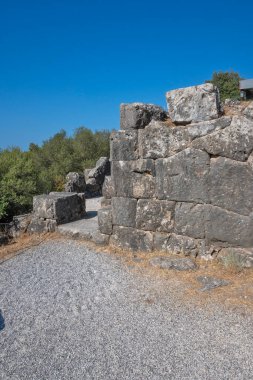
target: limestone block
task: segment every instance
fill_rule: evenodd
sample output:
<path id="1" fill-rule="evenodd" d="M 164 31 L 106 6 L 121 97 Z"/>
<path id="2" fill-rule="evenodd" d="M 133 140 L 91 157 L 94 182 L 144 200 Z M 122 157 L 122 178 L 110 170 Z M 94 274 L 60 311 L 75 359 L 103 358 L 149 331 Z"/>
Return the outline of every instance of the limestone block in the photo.
<path id="1" fill-rule="evenodd" d="M 159 256 L 152 258 L 149 262 L 151 266 L 157 267 L 161 269 L 169 269 L 181 271 L 185 271 L 194 270 L 198 268 L 197 264 L 191 259 L 189 258 L 169 257 L 165 257 Z"/>
<path id="2" fill-rule="evenodd" d="M 166 112 L 160 107 L 152 104 L 134 103 L 128 104 L 121 104 L 120 109 L 120 127 L 122 130 L 131 129 L 136 129 L 145 128 L 146 124 L 147 126 L 151 120 L 164 120 L 168 117 Z"/>
<path id="3" fill-rule="evenodd" d="M 110 139 L 110 149 L 111 159 L 112 161 L 116 160 L 119 161 L 124 160 L 122 161 L 134 160 L 138 158 L 138 131 L 134 130 L 122 130 L 124 131 L 120 131 L 112 132 Z"/>
<path id="4" fill-rule="evenodd" d="M 152 175 L 148 174 L 144 174 L 134 173 L 133 174 L 131 178 L 132 190 L 133 197 L 138 199 L 141 198 L 151 198 L 154 196 L 155 192 L 155 179 Z"/>
<path id="5" fill-rule="evenodd" d="M 209 214 L 208 219 L 206 225 L 206 237 L 208 241 L 214 241 L 225 242 L 235 246 L 248 247 L 253 247 L 253 221 L 252 217 L 245 216 L 234 213 L 215 206 L 209 206 Z"/>
<path id="6" fill-rule="evenodd" d="M 154 234 L 154 250 L 156 250 L 169 253 L 178 254 L 182 253 L 187 256 L 191 255 L 192 256 L 196 257 L 198 253 L 198 240 L 185 236 L 177 235 L 173 233 L 169 234 L 157 232 L 155 233 Z"/>
<path id="7" fill-rule="evenodd" d="M 113 194 L 113 187 L 112 180 L 111 176 L 105 176 L 103 185 L 102 189 L 102 193 L 103 197 L 108 199 L 112 198 Z"/>
<path id="8" fill-rule="evenodd" d="M 205 225 L 209 208 L 205 205 L 183 202 L 184 203 L 178 202 L 175 208 L 175 233 L 179 235 L 184 235 L 195 238 L 201 238 L 201 239 L 205 238 Z"/>
<path id="9" fill-rule="evenodd" d="M 249 215 L 253 210 L 253 168 L 246 163 L 239 162 L 222 157 L 218 157 L 210 160 L 210 174 L 209 187 L 210 201 L 212 204 L 237 213 L 245 215 Z"/>
<path id="10" fill-rule="evenodd" d="M 210 120 L 219 118 L 219 96 L 217 88 L 213 84 L 207 83 L 207 84 L 179 89 L 167 92 L 166 97 L 168 105 L 169 115 L 173 122 L 180 124 L 187 124 L 192 122 L 196 122 Z"/>
<path id="11" fill-rule="evenodd" d="M 136 214 L 137 200 L 135 199 L 119 197 L 113 197 L 112 200 L 112 215 L 113 225 L 117 225 L 129 227 L 135 227 L 136 221 L 135 222 L 136 216 Z"/>
<path id="12" fill-rule="evenodd" d="M 134 229 L 134 228 L 118 226 L 113 226 L 113 234 L 111 235 L 110 242 L 113 245 L 125 249 L 133 251 L 145 251 L 150 252 L 153 248 L 153 235 L 151 232 Z"/>
<path id="13" fill-rule="evenodd" d="M 99 229 L 102 234 L 105 234 L 110 235 L 112 232 L 112 208 L 111 206 L 107 206 L 98 210 L 98 223 Z"/>
<path id="14" fill-rule="evenodd" d="M 163 201 L 147 199 L 140 199 L 137 204 L 136 223 L 136 228 L 144 230 L 155 231 L 172 232 L 174 224 L 173 217 L 175 205 L 175 202 L 167 201 Z"/>
<path id="15" fill-rule="evenodd" d="M 39 218 L 56 220 L 57 224 L 65 223 L 81 218 L 85 213 L 85 198 L 83 193 L 76 194 L 78 193 L 51 192 L 50 194 L 46 195 L 38 195 L 33 198 L 33 209 L 35 217 Z"/>
<path id="16" fill-rule="evenodd" d="M 164 199 L 178 201 L 183 201 L 197 203 L 208 203 L 208 179 L 210 158 L 208 154 L 202 151 L 189 148 L 171 157 L 163 159 L 158 159 L 156 162 L 156 187 L 157 197 L 160 199 Z"/>
<path id="17" fill-rule="evenodd" d="M 112 205 L 111 204 L 111 199 L 102 197 L 100 203 L 102 208 L 108 206 Z"/>
<path id="18" fill-rule="evenodd" d="M 245 109 L 243 113 L 245 116 L 253 120 L 253 102 L 250 102 L 250 103 Z"/>
<path id="19" fill-rule="evenodd" d="M 51 232 L 55 232 L 57 227 L 57 221 L 52 219 L 46 219 L 35 216 L 34 216 L 31 221 L 27 229 L 28 232 L 31 233 L 39 233 Z"/>
<path id="20" fill-rule="evenodd" d="M 85 180 L 85 176 L 82 174 L 75 172 L 71 172 L 67 174 L 66 178 L 65 191 L 68 192 L 73 192 L 82 193 L 85 191 L 86 185 Z"/>
<path id="21" fill-rule="evenodd" d="M 89 171 L 88 176 L 90 179 L 94 178 L 96 182 L 96 184 L 101 185 L 102 185 L 104 181 L 105 175 L 110 175 L 110 162 L 108 158 L 106 157 L 101 157 L 96 163 L 96 167 L 90 170 Z"/>
<path id="22" fill-rule="evenodd" d="M 165 123 L 160 122 L 156 121 L 152 121 L 145 129 L 139 131 L 139 149 L 140 157 L 147 158 L 153 158 L 153 159 L 171 156 L 172 155 L 188 147 L 190 143 L 189 135 L 187 129 L 183 127 L 173 127 L 169 126 Z"/>
<path id="23" fill-rule="evenodd" d="M 92 234 L 92 236 L 91 240 L 96 244 L 101 246 L 105 246 L 109 244 L 110 235 L 104 234 L 100 233 L 102 232 L 97 231 L 96 232 Z"/>
<path id="24" fill-rule="evenodd" d="M 234 116 L 232 120 L 231 125 L 221 130 L 215 132 L 209 135 L 197 139 L 191 144 L 195 148 L 204 150 L 212 155 L 217 155 L 233 159 L 239 161 L 246 161 L 253 149 L 253 122 L 245 117 L 243 116 Z"/>
<path id="25" fill-rule="evenodd" d="M 223 129 L 227 127 L 231 124 L 232 119 L 233 118 L 229 116 L 225 116 L 218 119 L 208 121 L 204 121 L 196 123 L 193 123 L 188 126 L 187 125 L 187 129 L 190 139 L 191 140 L 208 135 L 216 131 Z"/>
<path id="26" fill-rule="evenodd" d="M 155 173 L 155 166 L 153 160 L 138 160 L 134 161 L 112 161 L 112 182 L 114 190 L 114 195 L 119 197 L 150 198 L 154 196 L 155 190 L 155 177 L 153 176 Z"/>

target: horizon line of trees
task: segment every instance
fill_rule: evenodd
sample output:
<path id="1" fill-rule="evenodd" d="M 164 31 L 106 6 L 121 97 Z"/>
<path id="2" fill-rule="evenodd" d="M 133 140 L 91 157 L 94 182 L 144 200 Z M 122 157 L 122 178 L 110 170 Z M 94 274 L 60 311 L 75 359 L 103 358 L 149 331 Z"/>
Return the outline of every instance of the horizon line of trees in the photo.
<path id="1" fill-rule="evenodd" d="M 32 208 L 32 202 L 33 196 L 38 194 L 64 190 L 64 186 L 66 174 L 71 171 L 82 172 L 86 168 L 93 167 L 98 159 L 102 156 L 109 157 L 110 152 L 109 145 L 109 138 L 111 131 L 105 130 L 94 132 L 87 128 L 83 127 L 79 127 L 74 131 L 73 136 L 68 137 L 65 130 L 61 130 L 52 137 L 43 142 L 41 146 L 31 143 L 28 150 L 24 151 L 18 147 L 13 147 L 5 149 L 0 149 L 0 222 L 9 222 L 13 216 L 25 213 L 30 212 Z"/>

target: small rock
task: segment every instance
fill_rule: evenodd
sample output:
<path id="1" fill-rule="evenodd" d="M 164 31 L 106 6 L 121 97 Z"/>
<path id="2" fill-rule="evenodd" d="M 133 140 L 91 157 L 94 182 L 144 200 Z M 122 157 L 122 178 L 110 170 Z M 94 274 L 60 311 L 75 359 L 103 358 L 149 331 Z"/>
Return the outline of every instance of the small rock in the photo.
<path id="1" fill-rule="evenodd" d="M 158 267 L 162 269 L 173 269 L 181 271 L 188 270 L 192 270 L 197 269 L 197 266 L 195 262 L 189 258 L 181 258 L 161 257 L 156 257 L 152 259 L 148 262 L 153 266 Z"/>
<path id="2" fill-rule="evenodd" d="M 230 284 L 230 282 L 226 280 L 216 278 L 209 276 L 199 276 L 198 278 L 197 276 L 197 281 L 204 285 L 200 290 L 203 291 L 208 291 L 218 287 L 226 286 Z"/>

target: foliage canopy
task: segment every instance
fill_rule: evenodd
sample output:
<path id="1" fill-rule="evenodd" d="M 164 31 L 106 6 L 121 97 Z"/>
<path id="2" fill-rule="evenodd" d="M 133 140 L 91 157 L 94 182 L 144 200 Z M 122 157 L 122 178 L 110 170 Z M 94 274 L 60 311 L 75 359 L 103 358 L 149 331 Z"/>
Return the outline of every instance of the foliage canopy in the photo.
<path id="1" fill-rule="evenodd" d="M 23 151 L 17 147 L 0 150 L 0 221 L 2 222 L 11 220 L 14 215 L 25 213 L 30 211 L 32 207 L 32 199 L 34 195 L 42 193 L 47 193 L 51 191 L 62 191 L 64 186 L 66 174 L 71 171 L 82 172 L 86 168 L 93 167 L 98 159 L 102 156 L 109 157 L 109 140 L 110 132 L 105 130 L 94 132 L 84 127 L 79 127 L 74 133 L 72 137 L 68 137 L 64 130 L 62 130 L 51 138 L 43 142 L 41 146 L 31 143 L 28 151 Z"/>
<path id="2" fill-rule="evenodd" d="M 240 99 L 240 92 L 239 88 L 240 76 L 237 72 L 232 71 L 228 72 L 229 71 L 225 72 L 219 71 L 221 72 L 214 72 L 212 76 L 212 79 L 206 82 L 212 83 L 216 86 L 218 87 L 220 94 L 221 101 L 223 101 L 226 99 Z"/>

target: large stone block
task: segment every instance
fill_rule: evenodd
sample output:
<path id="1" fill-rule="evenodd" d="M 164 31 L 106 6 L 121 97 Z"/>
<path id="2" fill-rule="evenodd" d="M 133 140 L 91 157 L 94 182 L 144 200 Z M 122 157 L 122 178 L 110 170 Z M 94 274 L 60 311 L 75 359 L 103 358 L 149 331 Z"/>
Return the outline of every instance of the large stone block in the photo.
<path id="1" fill-rule="evenodd" d="M 47 195 L 38 195 L 33 198 L 33 208 L 34 214 L 36 218 L 49 219 L 56 220 L 57 224 L 61 224 L 65 223 L 81 218 L 85 213 L 85 199 L 83 194 L 58 192 L 52 192 Z"/>
<path id="2" fill-rule="evenodd" d="M 168 117 L 167 113 L 160 107 L 152 104 L 134 103 L 128 104 L 121 104 L 120 109 L 120 127 L 122 130 L 129 129 L 136 129 L 145 128 L 145 126 L 149 124 L 151 120 L 164 120 Z"/>
<path id="3" fill-rule="evenodd" d="M 71 172 L 67 174 L 66 178 L 65 191 L 67 192 L 71 192 L 84 193 L 84 192 L 86 188 L 85 176 L 82 174 L 75 172 Z"/>
<path id="4" fill-rule="evenodd" d="M 175 233 L 179 235 L 185 235 L 189 237 L 198 238 L 205 238 L 205 225 L 209 208 L 206 205 L 183 202 L 183 203 L 180 202 L 176 204 L 175 213 Z"/>
<path id="5" fill-rule="evenodd" d="M 179 89 L 167 92 L 166 97 L 168 105 L 169 115 L 172 121 L 178 124 L 187 124 L 192 122 L 196 122 L 210 120 L 219 118 L 219 96 L 217 88 L 211 84 L 207 83 L 202 85 Z"/>
<path id="6" fill-rule="evenodd" d="M 154 196 L 155 190 L 155 177 L 153 176 L 155 173 L 155 166 L 153 160 L 138 160 L 134 161 L 112 161 L 112 182 L 115 196 L 123 197 L 146 198 L 150 198 Z"/>
<path id="7" fill-rule="evenodd" d="M 112 207 L 110 206 L 108 206 L 98 210 L 98 223 L 99 229 L 102 234 L 105 234 L 110 235 L 112 232 Z"/>
<path id="8" fill-rule="evenodd" d="M 194 139 L 207 135 L 213 132 L 224 128 L 230 125 L 232 118 L 230 117 L 223 117 L 218 119 L 196 123 L 186 126 L 175 127 L 163 122 L 153 121 L 144 129 L 139 131 L 139 156 L 145 158 L 163 158 L 171 156 L 189 147 Z"/>
<path id="9" fill-rule="evenodd" d="M 171 157 L 163 159 L 158 159 L 156 162 L 156 186 L 157 197 L 160 199 L 165 199 L 175 201 L 183 201 L 197 203 L 208 203 L 208 179 L 210 158 L 208 154 L 199 150 L 188 148 L 187 149 Z"/>
<path id="10" fill-rule="evenodd" d="M 190 143 L 189 135 L 187 129 L 183 127 L 173 127 L 169 126 L 165 123 L 156 121 L 152 121 L 145 129 L 139 131 L 139 151 L 140 157 L 147 158 L 153 158 L 153 159 L 170 156 L 188 147 Z"/>
<path id="11" fill-rule="evenodd" d="M 109 199 L 114 195 L 114 192 L 112 180 L 111 176 L 105 176 L 105 177 L 102 189 L 102 194 L 104 198 Z"/>
<path id="12" fill-rule="evenodd" d="M 117 225 L 129 227 L 135 227 L 136 221 L 136 213 L 137 201 L 136 199 L 117 197 L 113 197 L 112 200 L 112 213 L 113 225 Z"/>
<path id="13" fill-rule="evenodd" d="M 214 120 L 198 122 L 199 123 L 193 123 L 186 127 L 191 141 L 197 138 L 205 136 L 210 134 L 216 131 L 218 131 L 227 127 L 231 124 L 232 118 L 233 117 L 228 116 L 224 116 L 222 117 Z"/>
<path id="14" fill-rule="evenodd" d="M 245 117 L 243 116 L 234 116 L 232 120 L 231 125 L 221 130 L 215 132 L 209 135 L 199 138 L 192 142 L 192 146 L 197 149 L 201 149 L 207 152 L 212 155 L 217 155 L 229 158 L 240 161 L 246 161 L 253 149 L 253 122 Z"/>
<path id="15" fill-rule="evenodd" d="M 31 221 L 27 229 L 28 232 L 31 233 L 39 233 L 37 234 L 48 232 L 55 232 L 57 228 L 57 221 L 52 219 L 47 219 L 41 218 L 34 216 Z"/>
<path id="16" fill-rule="evenodd" d="M 111 160 L 114 161 L 121 161 L 134 160 L 138 159 L 138 131 L 134 130 L 127 130 L 123 131 L 120 131 L 112 132 L 110 139 L 110 148 Z"/>
<path id="17" fill-rule="evenodd" d="M 125 249 L 133 251 L 145 251 L 149 252 L 153 250 L 153 235 L 151 232 L 134 229 L 134 228 L 118 226 L 113 226 L 113 234 L 111 235 L 110 242 L 113 245 Z"/>
<path id="18" fill-rule="evenodd" d="M 209 187 L 210 201 L 212 204 L 237 213 L 239 214 L 248 215 L 253 212 L 253 168 L 247 163 L 238 162 L 233 160 L 222 157 L 218 157 L 210 160 L 210 174 Z"/>
<path id="19" fill-rule="evenodd" d="M 240 215 L 223 209 L 215 206 L 209 206 L 209 210 L 208 219 L 206 225 L 206 240 L 213 242 L 223 242 L 228 243 L 235 246 L 248 247 L 253 247 L 253 218 L 251 217 Z"/>
<path id="20" fill-rule="evenodd" d="M 181 253 L 187 256 L 191 255 L 192 256 L 197 256 L 199 249 L 198 244 L 199 244 L 198 240 L 185 236 L 177 235 L 173 233 L 172 234 L 168 234 L 156 232 L 154 235 L 154 250 L 170 253 L 176 254 L 180 254 Z"/>
<path id="21" fill-rule="evenodd" d="M 89 169 L 88 177 L 91 179 L 95 179 L 97 184 L 101 186 L 102 185 L 104 181 L 105 175 L 110 175 L 110 162 L 108 158 L 106 157 L 101 157 L 96 163 L 96 167 L 90 170 Z"/>
<path id="22" fill-rule="evenodd" d="M 245 109 L 243 113 L 245 116 L 253 120 L 253 102 L 251 102 Z"/>
<path id="23" fill-rule="evenodd" d="M 136 227 L 139 229 L 153 231 L 157 231 L 172 232 L 174 224 L 173 218 L 175 205 L 175 202 L 167 201 L 163 201 L 147 199 L 140 199 L 137 204 L 136 223 Z"/>

